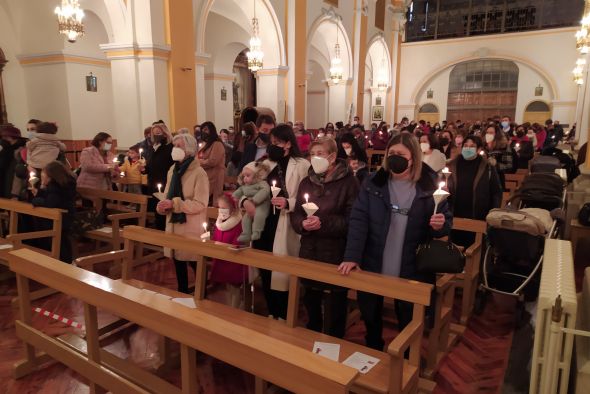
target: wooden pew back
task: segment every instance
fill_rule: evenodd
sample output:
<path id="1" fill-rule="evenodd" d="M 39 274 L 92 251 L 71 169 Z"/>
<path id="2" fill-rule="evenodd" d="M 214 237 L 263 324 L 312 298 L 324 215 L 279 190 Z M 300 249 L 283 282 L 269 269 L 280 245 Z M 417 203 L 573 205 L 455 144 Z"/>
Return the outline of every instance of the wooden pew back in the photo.
<path id="1" fill-rule="evenodd" d="M 387 347 L 387 352 L 390 356 L 389 367 L 389 392 L 402 392 L 402 385 L 411 382 L 405 389 L 411 391 L 411 387 L 418 384 L 416 371 L 420 369 L 420 350 L 424 324 L 425 307 L 430 305 L 433 286 L 425 283 L 356 270 L 346 277 L 339 274 L 334 265 L 325 263 L 249 249 L 237 251 L 229 249 L 229 245 L 208 241 L 196 242 L 192 239 L 189 243 L 185 237 L 135 226 L 128 226 L 123 231 L 126 251 L 132 251 L 136 242 L 191 252 L 200 256 L 209 257 L 258 268 L 289 274 L 289 287 L 288 306 L 286 323 L 288 327 L 295 327 L 298 321 L 299 299 L 299 279 L 307 279 L 383 296 L 413 303 L 413 319 Z M 206 264 L 198 264 L 195 283 L 195 303 L 203 302 L 206 284 Z M 123 280 L 132 280 L 132 256 L 127 256 L 123 261 Z M 409 353 L 409 360 L 405 360 L 406 349 Z"/>
<path id="2" fill-rule="evenodd" d="M 15 248 L 22 245 L 22 241 L 27 240 L 46 237 L 51 238 L 51 248 L 50 252 L 43 251 L 39 250 L 39 252 L 48 254 L 55 258 L 59 259 L 62 228 L 62 218 L 63 210 L 53 208 L 35 207 L 32 204 L 14 200 L 6 199 L 0 199 L 0 210 L 4 210 L 8 215 L 8 232 L 5 237 L 1 237 L 3 243 L 11 243 Z M 23 232 L 19 233 L 19 215 L 29 215 L 38 218 L 50 220 L 52 223 L 51 229 L 46 231 L 37 231 Z"/>
<path id="3" fill-rule="evenodd" d="M 331 392 L 347 392 L 357 374 L 356 370 L 332 361 L 290 344 L 229 322 L 196 309 L 190 309 L 160 295 L 151 294 L 134 287 L 73 266 L 67 265 L 29 250 L 23 249 L 9 253 L 10 267 L 18 276 L 21 318 L 17 323 L 17 335 L 26 342 L 33 336 L 46 338 L 31 327 L 30 304 L 27 296 L 29 279 L 35 280 L 84 302 L 85 308 L 89 363 L 101 362 L 97 355 L 98 339 L 96 335 L 96 309 L 103 309 L 179 342 L 183 348 L 187 347 L 205 353 L 294 392 L 318 393 Z M 122 377 L 108 379 L 103 375 L 87 374 L 88 379 L 99 378 L 98 384 L 115 392 L 126 385 L 131 385 L 126 389 L 133 392 L 131 384 Z M 48 351 L 51 347 L 43 348 L 52 356 L 65 362 L 64 349 Z M 183 365 L 183 383 L 185 380 L 185 369 L 189 365 Z M 35 362 L 33 349 L 32 358 L 31 363 Z"/>

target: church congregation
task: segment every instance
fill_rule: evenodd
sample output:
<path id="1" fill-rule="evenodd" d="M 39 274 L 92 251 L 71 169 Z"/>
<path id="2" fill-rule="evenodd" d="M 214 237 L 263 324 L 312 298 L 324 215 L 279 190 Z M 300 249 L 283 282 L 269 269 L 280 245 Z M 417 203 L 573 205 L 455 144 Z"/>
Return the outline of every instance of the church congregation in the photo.
<path id="1" fill-rule="evenodd" d="M 535 1 L 259 0 L 44 0 L 38 3 L 0 0 L 0 94 L 0 276 L 2 327 L 0 374 L 6 392 L 239 393 L 480 393 L 582 393 L 590 378 L 590 259 L 590 196 L 588 55 L 590 46 L 590 1 Z M 42 48 L 43 37 L 14 28 L 25 12 L 40 25 L 52 54 Z M 59 32 L 46 27 L 58 18 Z"/>

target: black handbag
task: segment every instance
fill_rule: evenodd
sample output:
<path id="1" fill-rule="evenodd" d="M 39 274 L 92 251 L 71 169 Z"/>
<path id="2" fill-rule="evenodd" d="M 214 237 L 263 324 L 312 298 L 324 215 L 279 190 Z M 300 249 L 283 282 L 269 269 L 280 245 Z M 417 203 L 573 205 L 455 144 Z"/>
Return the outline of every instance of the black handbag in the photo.
<path id="1" fill-rule="evenodd" d="M 416 267 L 418 273 L 426 274 L 447 273 L 459 273 L 463 272 L 465 264 L 465 256 L 456 245 L 449 241 L 435 240 L 431 240 L 418 246 L 416 253 Z"/>

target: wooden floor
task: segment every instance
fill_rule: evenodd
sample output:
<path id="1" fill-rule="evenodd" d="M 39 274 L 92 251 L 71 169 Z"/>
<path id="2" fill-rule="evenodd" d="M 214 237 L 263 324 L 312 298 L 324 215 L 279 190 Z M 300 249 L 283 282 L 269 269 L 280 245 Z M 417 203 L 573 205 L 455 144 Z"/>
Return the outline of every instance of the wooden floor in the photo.
<path id="1" fill-rule="evenodd" d="M 509 357 L 514 327 L 514 303 L 509 299 L 495 296 L 491 298 L 482 314 L 472 318 L 462 339 L 445 360 L 436 378 L 437 386 L 436 393 L 500 393 Z M 16 294 L 15 280 L 7 280 L 0 283 L 0 393 L 22 394 L 27 393 L 88 393 L 89 389 L 87 382 L 73 371 L 58 363 L 52 363 L 29 376 L 17 381 L 12 378 L 12 366 L 21 357 L 22 348 L 14 333 L 14 312 L 10 306 L 10 301 Z M 252 376 L 200 353 L 198 359 L 198 379 L 202 393 L 250 393 L 254 391 L 254 380 Z M 107 350 L 120 357 L 129 359 L 147 369 L 156 368 L 159 364 L 155 334 L 143 328 L 133 328 L 122 333 L 105 346 Z M 83 324 L 83 308 L 80 302 L 59 294 L 37 301 L 35 305 Z M 137 269 L 135 277 L 175 289 L 176 283 L 173 265 L 169 260 L 163 259 L 151 265 L 149 271 L 145 265 Z M 34 326 L 51 335 L 57 336 L 77 330 L 38 314 L 34 316 Z M 361 344 L 364 340 L 364 325 L 360 321 L 348 330 L 347 339 Z M 180 370 L 167 373 L 165 378 L 172 383 L 180 384 Z M 396 333 L 391 323 L 386 322 L 384 335 L 387 343 Z M 263 312 L 264 305 L 259 290 L 255 296 L 256 310 Z M 99 314 L 99 321 L 105 325 L 114 317 L 103 312 Z M 211 289 L 208 298 L 222 300 L 222 295 L 219 290 Z"/>

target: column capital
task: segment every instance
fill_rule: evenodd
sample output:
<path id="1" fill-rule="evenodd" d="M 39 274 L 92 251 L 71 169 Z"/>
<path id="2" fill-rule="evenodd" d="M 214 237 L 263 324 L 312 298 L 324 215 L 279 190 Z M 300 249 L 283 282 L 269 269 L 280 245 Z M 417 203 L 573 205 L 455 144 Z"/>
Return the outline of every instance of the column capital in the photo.
<path id="1" fill-rule="evenodd" d="M 195 64 L 204 66 L 207 65 L 211 58 L 212 57 L 211 54 L 205 53 L 195 53 Z"/>
<path id="2" fill-rule="evenodd" d="M 161 44 L 148 44 L 126 43 L 111 43 L 107 44 L 101 44 L 99 45 L 102 51 L 106 54 L 107 58 L 111 60 L 118 59 L 124 59 L 147 58 L 165 60 L 169 59 L 171 50 L 170 46 Z"/>

